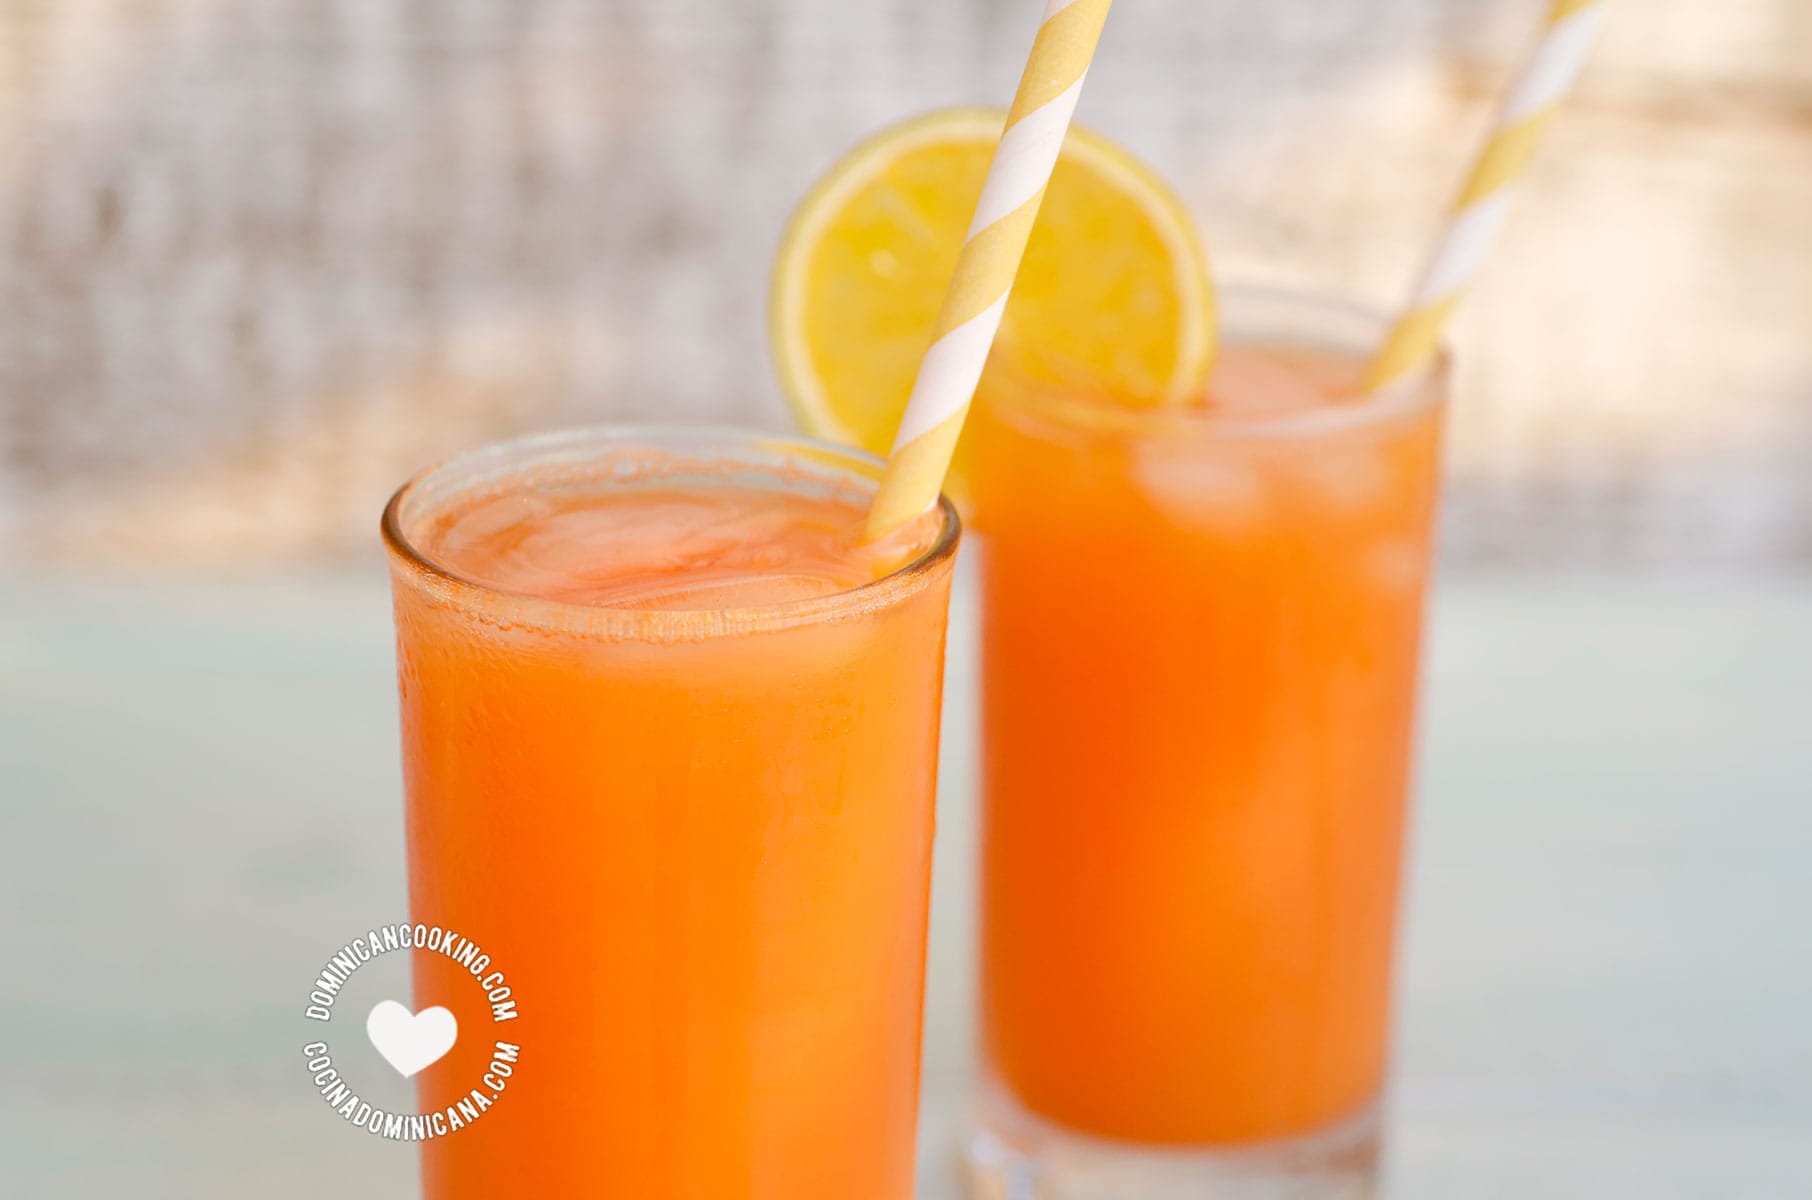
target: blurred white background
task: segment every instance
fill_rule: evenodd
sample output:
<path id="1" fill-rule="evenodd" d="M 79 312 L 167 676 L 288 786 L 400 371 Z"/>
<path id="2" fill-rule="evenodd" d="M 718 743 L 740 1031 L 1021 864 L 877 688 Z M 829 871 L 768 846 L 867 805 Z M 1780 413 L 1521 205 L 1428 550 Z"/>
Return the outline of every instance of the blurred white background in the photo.
<path id="1" fill-rule="evenodd" d="M 931 106 L 1006 101 L 1039 6 L 1016 0 L 3 0 L 0 19 L 0 546 L 38 560 L 269 561 L 371 548 L 372 513 L 399 478 L 446 451 L 523 428 L 628 417 L 712 418 L 784 426 L 762 336 L 767 266 L 786 214 L 814 176 L 873 128 Z M 1455 330 L 1461 366 L 1452 455 L 1449 561 L 1775 563 L 1812 558 L 1812 10 L 1801 0 L 1644 0 L 1621 8 L 1538 164 L 1513 228 Z M 1542 6 L 1539 0 L 1129 0 L 1115 8 L 1079 117 L 1142 153 L 1186 193 L 1225 279 L 1309 285 L 1386 305 L 1396 302 Z"/>

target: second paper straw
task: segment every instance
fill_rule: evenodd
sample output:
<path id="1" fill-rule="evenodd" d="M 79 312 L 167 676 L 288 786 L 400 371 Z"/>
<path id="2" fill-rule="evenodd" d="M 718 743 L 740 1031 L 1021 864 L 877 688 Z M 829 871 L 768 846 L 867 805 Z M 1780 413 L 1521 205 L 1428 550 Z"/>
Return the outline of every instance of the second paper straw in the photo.
<path id="1" fill-rule="evenodd" d="M 1112 0 L 1049 0 L 988 173 L 927 353 L 921 363 L 867 522 L 867 536 L 872 540 L 900 528 L 935 504 L 965 417 L 984 366 Z"/>
<path id="2" fill-rule="evenodd" d="M 1555 0 L 1547 15 L 1541 38 L 1499 113 L 1490 136 L 1449 212 L 1447 222 L 1405 314 L 1398 320 L 1367 372 L 1367 391 L 1377 391 L 1422 369 L 1435 354 L 1445 323 L 1479 269 L 1508 214 L 1514 188 L 1525 173 L 1553 113 L 1581 70 L 1608 7 L 1608 0 Z"/>

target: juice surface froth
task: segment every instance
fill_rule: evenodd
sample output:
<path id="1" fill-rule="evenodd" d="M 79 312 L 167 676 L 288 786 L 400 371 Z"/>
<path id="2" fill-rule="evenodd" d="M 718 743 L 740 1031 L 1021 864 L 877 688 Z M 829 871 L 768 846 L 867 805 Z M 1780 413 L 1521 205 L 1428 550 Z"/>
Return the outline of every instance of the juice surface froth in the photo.
<path id="1" fill-rule="evenodd" d="M 858 587 L 923 549 L 931 533 L 929 519 L 877 547 L 858 544 L 866 509 L 855 497 L 804 495 L 725 481 L 602 485 L 583 481 L 550 488 L 529 480 L 503 491 L 480 494 L 439 514 L 415 538 L 426 557 L 467 580 L 510 593 L 587 606 L 672 611 L 755 607 L 826 596 Z"/>

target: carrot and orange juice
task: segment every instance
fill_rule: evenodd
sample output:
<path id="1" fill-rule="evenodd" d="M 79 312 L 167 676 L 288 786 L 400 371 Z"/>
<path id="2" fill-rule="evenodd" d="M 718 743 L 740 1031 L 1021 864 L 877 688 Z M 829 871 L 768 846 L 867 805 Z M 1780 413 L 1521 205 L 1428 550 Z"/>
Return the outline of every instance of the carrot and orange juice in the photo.
<path id="1" fill-rule="evenodd" d="M 506 1196 L 905 1200 L 912 1192 L 919 1039 L 943 637 L 957 522 L 946 505 L 884 547 L 856 546 L 878 469 L 868 457 L 816 444 L 713 432 L 563 434 L 491 448 L 420 476 L 393 499 L 384 524 L 392 559 L 403 730 L 411 907 L 415 918 L 460 931 L 506 965 L 522 1012 L 507 1033 L 523 1050 L 506 1092 L 479 1122 L 423 1146 L 424 1192 L 432 1200 Z M 463 1093 L 490 1056 L 490 1032 L 471 1023 L 453 1052 L 420 1076 L 424 1109 Z M 464 970 L 440 955 L 418 961 L 415 1004 L 457 1007 L 473 988 Z"/>
<path id="2" fill-rule="evenodd" d="M 993 387 L 972 416 L 974 501 L 983 597 L 982 1043 L 990 1089 L 1002 1104 L 1045 1125 L 1102 1139 L 1176 1148 L 1215 1148 L 1291 1138 L 1361 1117 L 1376 1103 L 1386 1072 L 1394 931 L 1444 391 L 1441 372 L 1382 396 L 1359 396 L 1365 354 L 1376 345 L 1379 324 L 1307 300 L 1231 295 L 1224 344 L 1206 396 L 1185 406 L 1136 409 L 1085 389 Z"/>

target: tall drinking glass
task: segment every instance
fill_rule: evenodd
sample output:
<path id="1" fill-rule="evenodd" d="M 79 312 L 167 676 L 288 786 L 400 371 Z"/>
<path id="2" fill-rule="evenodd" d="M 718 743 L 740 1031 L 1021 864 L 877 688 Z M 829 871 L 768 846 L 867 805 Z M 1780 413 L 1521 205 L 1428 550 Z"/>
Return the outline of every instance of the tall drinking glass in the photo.
<path id="1" fill-rule="evenodd" d="M 927 517 L 895 566 L 852 546 L 880 469 L 875 459 L 830 445 L 721 430 L 621 429 L 532 438 L 488 448 L 421 474 L 393 497 L 382 523 L 393 569 L 412 916 L 477 942 L 508 975 L 521 1015 L 505 1032 L 521 1052 L 504 1090 L 476 1122 L 423 1145 L 424 1193 L 432 1200 L 511 1196 L 838 1200 L 911 1196 L 942 648 L 958 520 L 946 504 Z M 450 1104 L 484 1074 L 492 1043 L 477 1016 L 454 1052 L 421 1075 L 423 1107 Z M 440 955 L 417 955 L 415 1004 L 458 1007 L 475 988 L 466 966 Z"/>
<path id="2" fill-rule="evenodd" d="M 1170 409 L 1135 409 L 1081 392 L 1028 387 L 990 392 L 974 416 L 973 488 L 983 597 L 983 779 L 980 1021 L 986 1080 L 969 1159 L 979 1197 L 1319 1197 L 1364 1193 L 1373 1172 L 1390 1021 L 1393 943 L 1447 366 L 1377 398 L 1357 394 L 1366 354 L 1382 342 L 1384 321 L 1313 297 L 1237 292 L 1225 298 L 1223 348 L 1206 403 Z"/>

